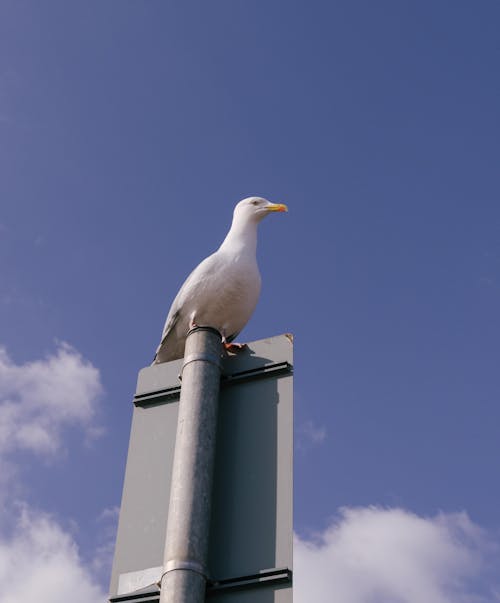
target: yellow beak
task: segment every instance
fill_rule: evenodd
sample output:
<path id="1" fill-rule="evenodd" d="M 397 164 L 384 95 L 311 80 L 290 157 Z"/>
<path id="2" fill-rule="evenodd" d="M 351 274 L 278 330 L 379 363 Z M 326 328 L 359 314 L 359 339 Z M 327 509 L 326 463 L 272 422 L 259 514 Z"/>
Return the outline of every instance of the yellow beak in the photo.
<path id="1" fill-rule="evenodd" d="M 286 212 L 288 211 L 288 207 L 284 204 L 271 204 L 267 206 L 266 205 L 266 210 L 272 212 Z"/>

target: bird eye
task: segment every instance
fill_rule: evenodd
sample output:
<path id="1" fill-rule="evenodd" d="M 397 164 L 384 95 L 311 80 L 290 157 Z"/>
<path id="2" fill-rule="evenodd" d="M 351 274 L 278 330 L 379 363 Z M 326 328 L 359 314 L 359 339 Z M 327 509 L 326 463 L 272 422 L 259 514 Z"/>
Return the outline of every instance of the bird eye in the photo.
<path id="1" fill-rule="evenodd" d="M 253 200 L 252 202 L 252 206 L 253 204 L 254 206 L 258 205 L 258 201 L 257 200 Z"/>

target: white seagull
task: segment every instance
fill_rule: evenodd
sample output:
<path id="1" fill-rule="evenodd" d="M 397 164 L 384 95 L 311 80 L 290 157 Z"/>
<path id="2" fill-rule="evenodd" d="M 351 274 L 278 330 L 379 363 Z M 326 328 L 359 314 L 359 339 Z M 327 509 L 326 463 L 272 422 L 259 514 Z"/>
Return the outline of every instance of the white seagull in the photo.
<path id="1" fill-rule="evenodd" d="M 249 197 L 239 202 L 234 210 L 231 228 L 218 250 L 200 263 L 189 276 L 182 286 L 172 304 L 165 323 L 161 341 L 157 349 L 153 364 L 161 363 L 181 358 L 184 354 L 186 336 L 189 330 L 197 326 L 211 326 L 219 331 L 225 348 L 233 351 L 241 346 L 231 343 L 247 323 L 255 308 L 260 294 L 261 278 L 256 258 L 257 230 L 259 222 L 271 212 L 288 212 L 287 206 L 283 204 L 274 204 L 261 197 Z"/>

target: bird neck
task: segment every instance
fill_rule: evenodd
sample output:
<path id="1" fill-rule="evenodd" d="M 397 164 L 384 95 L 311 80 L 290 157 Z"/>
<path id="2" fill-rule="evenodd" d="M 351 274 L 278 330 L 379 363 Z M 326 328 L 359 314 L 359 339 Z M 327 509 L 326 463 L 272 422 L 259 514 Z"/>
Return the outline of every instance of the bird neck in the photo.
<path id="1" fill-rule="evenodd" d="M 231 227 L 220 248 L 222 250 L 230 249 L 232 252 L 236 251 L 256 254 L 257 240 L 257 231 L 258 223 L 256 222 L 233 220 Z"/>

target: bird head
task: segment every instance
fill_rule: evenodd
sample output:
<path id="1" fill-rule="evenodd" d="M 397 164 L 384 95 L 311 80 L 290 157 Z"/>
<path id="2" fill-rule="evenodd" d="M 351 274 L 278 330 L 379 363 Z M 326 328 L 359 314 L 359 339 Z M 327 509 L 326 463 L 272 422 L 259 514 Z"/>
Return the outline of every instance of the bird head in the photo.
<path id="1" fill-rule="evenodd" d="M 271 212 L 285 212 L 289 210 L 285 204 L 274 204 L 263 198 L 257 197 L 248 197 L 237 204 L 234 211 L 234 218 L 240 220 L 258 222 Z"/>

